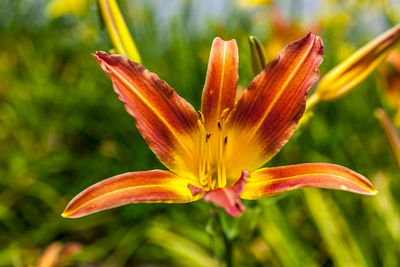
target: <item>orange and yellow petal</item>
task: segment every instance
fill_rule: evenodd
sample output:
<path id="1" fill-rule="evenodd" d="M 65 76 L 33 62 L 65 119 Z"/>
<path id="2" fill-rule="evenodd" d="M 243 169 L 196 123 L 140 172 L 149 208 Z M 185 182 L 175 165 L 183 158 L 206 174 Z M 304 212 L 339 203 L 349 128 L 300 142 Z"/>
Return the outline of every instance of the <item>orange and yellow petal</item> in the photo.
<path id="1" fill-rule="evenodd" d="M 94 56 L 97 61 L 105 72 L 109 75 L 113 83 L 114 90 L 125 104 L 126 111 L 135 118 L 137 127 L 151 149 L 162 163 L 171 170 L 183 176 L 187 176 L 197 172 L 197 163 L 195 157 L 195 143 L 197 146 L 198 140 L 193 140 L 198 131 L 198 115 L 192 106 L 175 92 L 167 83 L 163 81 L 155 74 L 151 72 L 141 65 L 131 61 L 126 57 L 119 55 L 109 55 L 104 52 L 97 52 Z"/>
<path id="2" fill-rule="evenodd" d="M 323 163 L 307 163 L 280 167 L 259 169 L 252 173 L 241 196 L 244 199 L 255 199 L 270 196 L 305 187 L 314 187 L 332 189 L 342 190 L 360 194 L 375 195 L 377 192 L 367 178 L 349 169 L 339 165 Z"/>
<path id="3" fill-rule="evenodd" d="M 323 45 L 320 37 L 311 33 L 290 44 L 280 51 L 276 59 L 269 63 L 261 73 L 257 75 L 249 85 L 232 111 L 229 115 L 225 124 L 227 133 L 226 155 L 227 169 L 230 170 L 228 177 L 239 177 L 242 169 L 253 171 L 264 164 L 276 154 L 291 136 L 296 127 L 298 121 L 304 111 L 306 95 L 313 83 L 320 77 L 318 68 L 322 61 L 323 53 Z"/>
<path id="4" fill-rule="evenodd" d="M 168 171 L 156 170 L 151 171 L 133 172 L 118 175 L 104 180 L 89 187 L 77 195 L 67 206 L 62 216 L 68 218 L 75 218 L 84 216 L 104 210 L 132 203 L 187 203 L 199 199 L 201 195 L 194 197 L 188 187 L 188 183 L 193 182 L 188 179 L 179 176 Z"/>
<path id="5" fill-rule="evenodd" d="M 202 112 L 204 117 L 206 130 L 209 132 L 213 132 L 217 127 L 217 123 L 224 111 L 224 110 L 233 108 L 235 101 L 235 94 L 238 81 L 238 48 L 235 40 L 224 41 L 218 37 L 213 40 L 213 42 L 210 54 L 206 79 L 202 99 Z"/>

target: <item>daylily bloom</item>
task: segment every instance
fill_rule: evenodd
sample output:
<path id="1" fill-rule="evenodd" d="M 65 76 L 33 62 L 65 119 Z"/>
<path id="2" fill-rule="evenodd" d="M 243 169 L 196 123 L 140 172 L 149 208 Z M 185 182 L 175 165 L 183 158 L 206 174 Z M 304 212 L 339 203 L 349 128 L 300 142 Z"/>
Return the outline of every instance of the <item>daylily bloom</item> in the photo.
<path id="1" fill-rule="evenodd" d="M 94 56 L 102 68 L 111 78 L 115 91 L 123 102 L 128 113 L 136 119 L 136 126 L 153 152 L 170 171 L 158 170 L 125 173 L 102 181 L 88 188 L 75 197 L 68 205 L 63 214 L 64 217 L 79 217 L 106 209 L 130 203 L 149 202 L 186 203 L 202 198 L 224 208 L 232 216 L 239 216 L 245 209 L 240 199 L 256 199 L 281 193 L 303 187 L 318 187 L 345 190 L 362 194 L 376 194 L 375 190 L 369 181 L 361 175 L 341 166 L 323 163 L 313 163 L 271 168 L 260 168 L 274 156 L 289 139 L 304 111 L 307 92 L 319 76 L 318 67 L 322 61 L 323 49 L 321 38 L 311 33 L 290 44 L 280 51 L 276 59 L 269 63 L 253 80 L 235 104 L 235 94 L 238 81 L 238 51 L 235 39 L 227 42 L 215 37 L 212 45 L 207 74 L 202 99 L 201 111 L 198 112 L 155 74 L 138 64 L 121 55 L 109 55 L 104 52 L 97 52 Z"/>

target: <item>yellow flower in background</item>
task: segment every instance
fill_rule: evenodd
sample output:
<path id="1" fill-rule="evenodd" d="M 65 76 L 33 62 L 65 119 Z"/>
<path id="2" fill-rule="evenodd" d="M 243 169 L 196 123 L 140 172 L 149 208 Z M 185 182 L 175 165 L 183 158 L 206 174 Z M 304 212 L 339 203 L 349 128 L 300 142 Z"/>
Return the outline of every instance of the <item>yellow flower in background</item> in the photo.
<path id="1" fill-rule="evenodd" d="M 84 15 L 87 11 L 89 6 L 92 1 L 93 0 L 52 0 L 47 4 L 46 9 L 49 16 L 53 18 L 57 18 L 67 14 L 71 14 L 80 16 Z"/>
<path id="2" fill-rule="evenodd" d="M 250 7 L 262 5 L 267 5 L 273 2 L 273 0 L 238 0 L 239 4 L 244 7 Z"/>
<path id="3" fill-rule="evenodd" d="M 323 55 L 323 45 L 320 37 L 310 33 L 301 39 L 291 43 L 281 50 L 276 59 L 268 64 L 252 81 L 235 104 L 235 97 L 238 80 L 238 49 L 235 40 L 227 41 L 215 38 L 211 49 L 201 108 L 198 113 L 165 82 L 142 66 L 121 55 L 109 55 L 104 52 L 97 52 L 94 56 L 101 67 L 112 80 L 115 91 L 123 102 L 128 113 L 136 119 L 136 126 L 153 152 L 170 171 L 156 170 L 124 173 L 102 181 L 84 190 L 70 202 L 63 213 L 63 217 L 79 217 L 103 210 L 131 203 L 150 202 L 183 203 L 195 201 L 201 198 L 223 208 L 232 216 L 239 216 L 245 209 L 240 199 L 256 199 L 281 193 L 304 187 L 318 187 L 344 190 L 362 194 L 376 194 L 375 189 L 365 177 L 342 166 L 324 163 L 311 163 L 269 168 L 260 168 L 274 156 L 291 137 L 304 110 L 307 92 L 319 77 L 319 68 Z"/>

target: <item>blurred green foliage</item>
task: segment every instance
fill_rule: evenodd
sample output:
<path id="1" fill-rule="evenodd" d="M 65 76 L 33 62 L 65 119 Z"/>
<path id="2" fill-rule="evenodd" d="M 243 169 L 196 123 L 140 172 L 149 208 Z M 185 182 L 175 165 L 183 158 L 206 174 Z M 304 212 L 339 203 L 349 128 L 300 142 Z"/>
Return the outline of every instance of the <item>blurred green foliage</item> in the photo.
<path id="1" fill-rule="evenodd" d="M 19 0 L 4 0 L 0 5 L 0 266 L 22 266 L 35 263 L 44 249 L 54 241 L 77 242 L 83 245 L 83 251 L 68 261 L 67 266 L 216 266 L 223 255 L 222 240 L 215 230 L 215 216 L 209 213 L 211 206 L 203 202 L 182 205 L 150 204 L 131 205 L 74 220 L 61 218 L 60 214 L 70 199 L 84 188 L 100 180 L 123 172 L 162 168 L 135 128 L 133 118 L 128 115 L 113 91 L 109 80 L 90 55 L 97 50 L 107 50 L 112 47 L 93 1 L 83 16 L 69 15 L 51 18 L 46 10 L 47 1 Z M 373 198 L 338 191 L 300 190 L 280 196 L 246 203 L 247 210 L 237 222 L 232 222 L 238 230 L 229 237 L 234 241 L 235 266 L 398 266 L 400 262 L 400 194 L 400 175 L 384 134 L 373 115 L 374 107 L 388 107 L 375 73 L 345 98 L 318 106 L 312 119 L 283 149 L 268 165 L 273 166 L 319 161 L 338 163 L 362 173 L 376 184 L 379 194 Z M 171 1 L 172 8 L 163 0 L 146 1 L 119 1 L 145 66 L 166 81 L 198 109 L 212 40 L 214 36 L 238 40 L 240 59 L 240 85 L 245 87 L 252 78 L 248 40 L 248 35 L 257 35 L 265 44 L 275 37 L 270 35 L 270 7 L 263 5 L 245 9 L 236 2 L 222 1 L 219 5 L 212 1 Z M 321 73 L 325 73 L 353 51 L 400 19 L 393 10 L 398 10 L 400 2 L 372 1 L 327 1 L 322 4 L 316 1 L 282 1 L 281 5 L 287 18 L 304 26 L 311 22 L 318 23 L 325 46 L 325 55 Z M 206 11 L 214 5 L 221 6 L 218 13 Z"/>

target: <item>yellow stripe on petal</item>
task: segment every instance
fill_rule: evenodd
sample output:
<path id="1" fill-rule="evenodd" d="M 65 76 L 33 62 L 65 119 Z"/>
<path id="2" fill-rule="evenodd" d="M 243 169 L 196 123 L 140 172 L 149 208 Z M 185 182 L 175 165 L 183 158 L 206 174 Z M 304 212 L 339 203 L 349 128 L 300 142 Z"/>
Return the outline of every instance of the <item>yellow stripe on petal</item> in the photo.
<path id="1" fill-rule="evenodd" d="M 270 196 L 305 187 L 313 187 L 342 190 L 362 194 L 371 195 L 375 195 L 377 192 L 369 181 L 363 176 L 349 169 L 339 165 L 323 163 L 310 163 L 306 164 L 302 164 L 279 167 L 271 168 L 266 168 L 260 169 L 252 173 L 241 196 L 244 199 L 257 199 L 263 197 Z"/>
<path id="2" fill-rule="evenodd" d="M 294 42 L 285 47 L 278 55 L 276 59 L 268 64 L 260 74 L 256 76 L 244 92 L 242 96 L 229 115 L 225 124 L 227 134 L 226 153 L 227 170 L 229 170 L 228 178 L 237 179 L 240 175 L 242 169 L 246 169 L 251 172 L 264 164 L 278 152 L 291 136 L 304 110 L 306 95 L 311 86 L 319 77 L 318 67 L 322 61 L 323 49 L 321 38 L 310 33 L 301 39 Z"/>
<path id="3" fill-rule="evenodd" d="M 141 63 L 140 55 L 132 38 L 127 27 L 123 17 L 115 0 L 98 0 L 99 6 L 103 16 L 110 37 L 115 48 L 118 53 L 124 55 L 128 57 L 133 61 Z"/>
<path id="4" fill-rule="evenodd" d="M 136 120 L 136 126 L 153 152 L 166 167 L 183 176 L 192 176 L 198 173 L 198 164 L 196 154 L 199 127 L 197 114 L 193 107 L 176 93 L 167 83 L 159 79 L 157 75 L 149 71 L 140 64 L 130 61 L 126 57 L 119 55 L 109 55 L 104 52 L 97 52 L 94 56 L 104 71 L 109 75 L 113 82 L 114 90 L 125 104 L 126 109 Z"/>
<path id="5" fill-rule="evenodd" d="M 213 40 L 213 42 L 210 54 L 206 79 L 202 99 L 202 111 L 204 118 L 205 127 L 208 132 L 213 132 L 217 127 L 217 123 L 220 119 L 222 114 L 226 109 L 230 109 L 234 106 L 235 100 L 235 95 L 238 79 L 238 48 L 235 40 L 224 41 L 218 37 Z"/>
<path id="6" fill-rule="evenodd" d="M 84 216 L 104 210 L 132 203 L 157 203 L 161 202 L 168 203 L 187 203 L 199 199 L 202 195 L 194 197 L 188 187 L 188 183 L 192 183 L 193 181 L 178 176 L 168 171 L 156 170 L 150 171 L 132 172 L 119 175 L 109 178 L 91 186 L 83 191 L 74 198 L 70 202 L 61 216 L 68 218 L 75 218 Z"/>
<path id="7" fill-rule="evenodd" d="M 367 78 L 370 73 L 384 60 L 392 48 L 394 48 L 400 39 L 400 25 L 397 25 L 379 36 L 359 49 L 352 55 L 323 76 L 314 94 L 310 98 L 307 103 L 310 107 L 319 101 L 331 101 L 339 98 L 348 93 L 352 89 Z"/>

